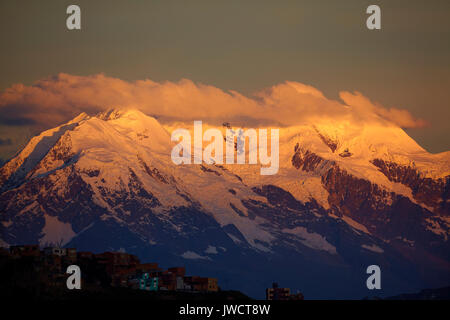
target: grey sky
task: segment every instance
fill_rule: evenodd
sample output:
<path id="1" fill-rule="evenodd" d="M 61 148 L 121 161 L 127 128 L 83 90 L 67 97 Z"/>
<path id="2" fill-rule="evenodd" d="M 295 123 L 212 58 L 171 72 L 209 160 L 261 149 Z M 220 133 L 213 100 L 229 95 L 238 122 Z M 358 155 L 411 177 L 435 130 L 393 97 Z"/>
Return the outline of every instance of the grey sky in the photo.
<path id="1" fill-rule="evenodd" d="M 130 80 L 150 78 L 155 81 L 188 79 L 216 86 L 225 90 L 233 89 L 245 94 L 289 79 L 315 86 L 329 97 L 337 99 L 339 90 L 356 90 L 387 107 L 405 108 L 417 117 L 427 120 L 431 125 L 426 128 L 408 130 L 409 134 L 428 150 L 434 152 L 449 150 L 450 84 L 450 0 L 417 1 L 413 0 L 367 1 L 363 0 L 253 1 L 167 1 L 99 1 L 22 1 L 2 0 L 0 4 L 0 91 L 16 83 L 30 84 L 39 79 L 62 72 L 78 75 L 88 75 L 102 72 L 109 76 Z M 0 137 L 5 140 L 12 137 L 13 145 L 0 145 L 0 157 L 7 157 L 34 132 L 26 126 L 19 128 L 1 124 Z M 365 10 L 369 4 L 379 4 L 382 10 L 382 31 L 370 31 L 365 28 Z M 69 4 L 78 4 L 82 11 L 82 31 L 67 31 L 65 26 L 66 8 Z"/>

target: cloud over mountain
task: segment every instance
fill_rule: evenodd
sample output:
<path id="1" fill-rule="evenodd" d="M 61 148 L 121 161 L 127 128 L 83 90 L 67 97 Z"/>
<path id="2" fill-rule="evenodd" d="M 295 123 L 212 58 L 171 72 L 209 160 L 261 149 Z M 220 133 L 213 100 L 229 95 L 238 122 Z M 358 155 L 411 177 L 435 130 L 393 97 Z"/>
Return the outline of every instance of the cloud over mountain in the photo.
<path id="1" fill-rule="evenodd" d="M 100 74 L 88 76 L 78 76 L 62 73 L 55 76 L 40 80 L 29 86 L 16 84 L 0 93 L 0 124 L 37 124 L 48 127 L 64 122 L 82 112 L 95 113 L 111 108 L 137 108 L 150 115 L 158 117 L 161 122 L 202 120 L 216 125 L 229 120 L 234 124 L 244 126 L 272 125 L 284 126 L 325 119 L 338 119 L 362 122 L 376 122 L 408 128 L 421 127 L 426 124 L 423 120 L 417 119 L 406 110 L 393 108 L 388 109 L 371 101 L 360 93 L 340 92 L 341 102 L 326 98 L 318 89 L 301 83 L 288 81 L 257 92 L 251 98 L 234 91 L 224 91 L 213 86 L 197 83 L 184 79 L 178 82 L 165 82 L 159 83 L 148 79 L 130 82 Z"/>

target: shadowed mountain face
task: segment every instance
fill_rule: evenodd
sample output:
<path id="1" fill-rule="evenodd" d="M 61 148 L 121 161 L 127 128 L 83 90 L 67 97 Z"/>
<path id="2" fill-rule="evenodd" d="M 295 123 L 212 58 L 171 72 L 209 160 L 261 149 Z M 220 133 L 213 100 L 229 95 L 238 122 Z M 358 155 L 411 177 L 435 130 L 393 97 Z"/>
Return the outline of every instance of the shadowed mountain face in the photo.
<path id="1" fill-rule="evenodd" d="M 450 264 L 448 234 L 450 224 L 448 201 L 450 153 L 432 155 L 423 150 L 398 127 L 364 127 L 359 130 L 347 130 L 341 126 L 304 125 L 280 130 L 280 169 L 276 176 L 259 176 L 260 165 L 174 165 L 170 158 L 172 143 L 168 132 L 158 121 L 137 111 L 112 111 L 92 117 L 83 114 L 68 123 L 37 136 L 15 157 L 0 169 L 0 243 L 4 246 L 29 243 L 61 243 L 68 247 L 97 252 L 122 249 L 138 255 L 144 261 L 156 261 L 164 266 L 185 265 L 193 272 L 218 277 L 220 286 L 227 289 L 238 289 L 256 298 L 263 298 L 265 289 L 274 281 L 303 292 L 306 298 L 360 298 L 368 295 L 366 267 L 373 264 L 380 265 L 382 272 L 382 289 L 376 296 L 392 295 L 428 287 L 441 287 L 449 284 Z"/>

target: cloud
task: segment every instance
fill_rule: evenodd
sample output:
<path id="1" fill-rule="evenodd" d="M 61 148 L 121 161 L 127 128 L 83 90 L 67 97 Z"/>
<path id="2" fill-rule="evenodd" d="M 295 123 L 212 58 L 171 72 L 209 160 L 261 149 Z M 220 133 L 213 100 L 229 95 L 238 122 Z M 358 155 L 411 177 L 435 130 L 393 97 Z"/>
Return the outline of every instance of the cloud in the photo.
<path id="1" fill-rule="evenodd" d="M 366 113 L 376 115 L 399 126 L 403 128 L 418 128 L 426 126 L 427 122 L 421 119 L 415 119 L 406 109 L 390 108 L 388 109 L 378 104 L 371 102 L 369 99 L 358 92 L 353 93 L 342 91 L 344 92 L 340 92 L 340 97 L 345 103 L 361 113 Z"/>
<path id="2" fill-rule="evenodd" d="M 340 92 L 342 102 L 328 99 L 318 89 L 301 83 L 288 81 L 260 91 L 249 97 L 234 91 L 227 92 L 213 86 L 197 83 L 184 79 L 178 82 L 165 82 L 159 83 L 148 79 L 130 82 L 100 74 L 89 76 L 78 76 L 61 73 L 55 76 L 40 80 L 29 86 L 17 84 L 0 93 L 0 123 L 12 125 L 29 124 L 50 127 L 64 122 L 83 112 L 94 114 L 110 108 L 137 108 L 150 115 L 155 116 L 162 122 L 203 120 L 212 124 L 220 124 L 227 121 L 234 125 L 245 126 L 271 125 L 284 126 L 300 124 L 304 122 L 345 119 L 363 122 L 376 121 L 405 128 L 422 127 L 425 122 L 412 116 L 407 110 L 394 108 L 388 109 L 372 102 L 360 93 Z"/>

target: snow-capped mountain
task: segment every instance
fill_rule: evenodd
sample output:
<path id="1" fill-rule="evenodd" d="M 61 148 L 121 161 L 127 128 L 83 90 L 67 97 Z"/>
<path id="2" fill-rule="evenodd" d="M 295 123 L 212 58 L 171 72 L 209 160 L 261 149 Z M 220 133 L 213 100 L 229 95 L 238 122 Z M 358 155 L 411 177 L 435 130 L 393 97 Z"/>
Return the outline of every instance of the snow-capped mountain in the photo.
<path id="1" fill-rule="evenodd" d="M 171 160 L 171 127 L 162 125 L 155 119 L 135 110 L 111 110 L 94 116 L 82 114 L 69 122 L 34 137 L 23 150 L 0 169 L 0 243 L 4 246 L 25 243 L 58 243 L 81 250 L 99 251 L 124 249 L 148 261 L 153 260 L 167 266 L 186 265 L 191 271 L 218 277 L 222 287 L 239 289 L 255 297 L 261 297 L 272 281 L 300 290 L 309 298 L 359 298 L 368 294 L 366 286 L 366 267 L 375 263 L 382 268 L 382 295 L 450 284 L 449 225 L 450 152 L 432 155 L 426 152 L 400 128 L 385 123 L 359 124 L 342 122 L 305 124 L 280 129 L 280 167 L 277 175 L 261 177 L 259 165 L 175 165 Z"/>

